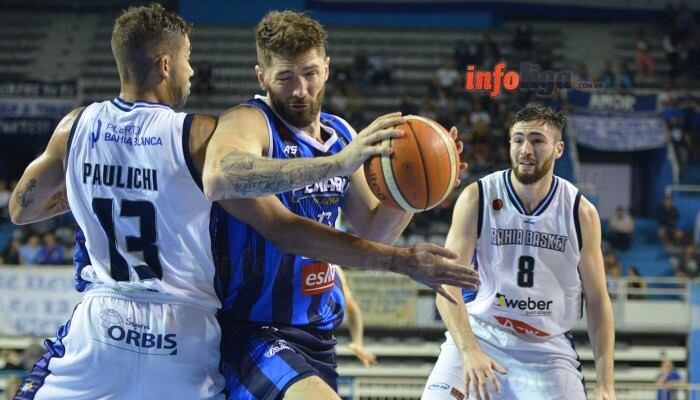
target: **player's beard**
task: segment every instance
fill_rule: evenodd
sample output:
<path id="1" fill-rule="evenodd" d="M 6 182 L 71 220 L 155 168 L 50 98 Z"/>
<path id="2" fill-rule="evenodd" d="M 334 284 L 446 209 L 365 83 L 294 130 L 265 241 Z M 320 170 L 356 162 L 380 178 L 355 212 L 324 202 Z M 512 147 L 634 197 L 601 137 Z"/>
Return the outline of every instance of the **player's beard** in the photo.
<path id="1" fill-rule="evenodd" d="M 285 121 L 298 128 L 303 128 L 309 126 L 312 122 L 318 118 L 325 95 L 325 83 L 315 98 L 311 103 L 310 106 L 305 108 L 301 111 L 295 110 L 289 105 L 298 102 L 293 97 L 283 100 L 275 96 L 272 92 L 268 90 L 270 100 L 274 109 Z"/>
<path id="2" fill-rule="evenodd" d="M 540 166 L 535 163 L 533 171 L 528 173 L 520 170 L 520 164 L 516 160 L 512 160 L 512 168 L 516 178 L 521 183 L 525 185 L 529 185 L 535 183 L 544 177 L 552 167 L 555 157 L 554 151 L 552 155 Z"/>

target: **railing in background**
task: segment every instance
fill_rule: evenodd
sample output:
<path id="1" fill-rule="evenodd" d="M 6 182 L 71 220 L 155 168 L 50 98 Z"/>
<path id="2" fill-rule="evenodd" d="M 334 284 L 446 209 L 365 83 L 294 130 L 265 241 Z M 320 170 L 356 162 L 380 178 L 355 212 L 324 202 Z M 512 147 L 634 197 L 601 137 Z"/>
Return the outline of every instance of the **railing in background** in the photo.
<path id="1" fill-rule="evenodd" d="M 415 400 L 419 399 L 424 389 L 426 379 L 418 378 L 341 378 L 339 384 L 339 393 L 344 400 Z M 658 387 L 652 383 L 616 383 L 616 399 L 621 400 L 656 400 Z M 676 400 L 690 400 L 695 396 L 700 396 L 700 385 L 691 385 L 683 383 L 675 386 Z M 587 399 L 594 399 L 595 389 L 595 384 L 586 384 Z"/>

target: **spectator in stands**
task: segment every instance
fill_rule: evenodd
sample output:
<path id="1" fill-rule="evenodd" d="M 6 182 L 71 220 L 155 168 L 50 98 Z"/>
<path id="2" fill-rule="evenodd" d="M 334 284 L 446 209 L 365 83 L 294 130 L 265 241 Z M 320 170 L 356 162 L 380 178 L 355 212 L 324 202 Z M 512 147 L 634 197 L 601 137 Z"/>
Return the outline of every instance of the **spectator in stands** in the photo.
<path id="1" fill-rule="evenodd" d="M 640 82 L 648 80 L 652 78 L 654 73 L 654 62 L 650 52 L 650 48 L 645 29 L 640 27 L 636 37 L 635 63 L 637 75 L 636 80 Z"/>
<path id="2" fill-rule="evenodd" d="M 483 125 L 487 127 L 491 125 L 491 116 L 488 112 L 484 110 L 482 105 L 480 101 L 473 102 L 473 109 L 470 115 L 470 123 L 472 126 Z"/>
<path id="3" fill-rule="evenodd" d="M 19 250 L 20 250 L 21 243 L 19 239 L 13 239 L 10 244 L 6 250 L 2 255 L 3 260 L 3 264 L 8 265 L 20 265 L 20 254 Z"/>
<path id="4" fill-rule="evenodd" d="M 536 54 L 535 58 L 536 62 L 542 70 L 551 70 L 553 66 L 553 57 L 552 46 L 551 41 L 548 36 L 543 36 L 539 43 Z"/>
<path id="5" fill-rule="evenodd" d="M 355 84 L 363 86 L 368 82 L 371 70 L 368 52 L 363 48 L 359 48 L 356 52 L 354 56 L 352 75 L 354 79 Z"/>
<path id="6" fill-rule="evenodd" d="M 25 265 L 33 265 L 37 264 L 39 259 L 39 255 L 41 251 L 41 246 L 38 235 L 34 233 L 30 234 L 26 243 L 21 245 L 19 249 L 20 260 L 20 264 Z"/>
<path id="7" fill-rule="evenodd" d="M 414 99 L 413 95 L 409 93 L 403 93 L 402 100 L 399 107 L 399 111 L 404 115 L 415 115 L 419 113 L 419 108 Z"/>
<path id="8" fill-rule="evenodd" d="M 680 372 L 674 366 L 673 361 L 665 357 L 661 360 L 660 373 L 657 378 L 656 384 L 657 388 L 657 400 L 678 400 L 678 390 L 675 389 L 678 385 L 683 383 L 683 378 Z"/>
<path id="9" fill-rule="evenodd" d="M 687 163 L 689 155 L 689 149 L 691 141 L 689 135 L 685 132 L 683 119 L 673 115 L 667 122 L 669 137 L 673 149 L 680 168 L 682 168 Z"/>
<path id="10" fill-rule="evenodd" d="M 587 66 L 588 65 L 581 63 L 576 71 L 574 78 L 574 89 L 581 83 L 586 84 L 590 84 L 592 80 L 591 76 Z"/>
<path id="11" fill-rule="evenodd" d="M 60 265 L 65 264 L 66 260 L 65 251 L 62 245 L 58 244 L 54 233 L 48 232 L 43 236 L 44 242 L 38 257 L 38 264 L 55 265 Z"/>
<path id="12" fill-rule="evenodd" d="M 682 232 L 677 227 L 679 220 L 679 212 L 673 204 L 672 196 L 666 196 L 663 201 L 663 205 L 657 217 L 659 226 L 658 231 L 658 236 L 662 243 L 667 244 L 673 237 L 682 236 Z"/>
<path id="13" fill-rule="evenodd" d="M 623 90 L 630 89 L 635 87 L 635 81 L 633 72 L 631 71 L 627 62 L 623 60 L 624 61 L 620 61 L 619 66 L 617 83 L 619 88 Z"/>
<path id="14" fill-rule="evenodd" d="M 675 25 L 676 32 L 677 32 L 681 41 L 685 40 L 691 36 L 694 30 L 694 26 L 695 22 L 693 13 L 686 1 L 682 1 L 679 6 L 676 14 Z"/>
<path id="15" fill-rule="evenodd" d="M 612 61 L 606 61 L 605 66 L 599 78 L 598 79 L 601 83 L 604 88 L 612 88 L 616 86 L 617 79 L 615 74 L 613 70 Z"/>
<path id="16" fill-rule="evenodd" d="M 685 72 L 689 78 L 696 81 L 700 79 L 700 71 L 696 70 L 700 67 L 700 38 L 695 36 L 686 41 L 685 45 L 686 51 L 687 49 Z"/>
<path id="17" fill-rule="evenodd" d="M 425 97 L 422 103 L 418 114 L 426 118 L 432 119 L 436 119 L 437 115 L 435 107 L 433 100 L 429 97 Z"/>
<path id="18" fill-rule="evenodd" d="M 463 40 L 459 40 L 455 45 L 453 60 L 457 70 L 461 74 L 465 74 L 468 65 L 479 65 L 477 62 L 477 56 L 478 50 L 476 45 L 470 42 L 469 44 Z"/>
<path id="19" fill-rule="evenodd" d="M 9 201 L 11 195 L 11 191 L 7 187 L 7 181 L 0 179 L 0 224 L 4 222 L 8 221 L 9 213 L 8 207 Z"/>
<path id="20" fill-rule="evenodd" d="M 676 98 L 676 94 L 672 87 L 672 80 L 665 80 L 662 84 L 661 88 L 657 94 L 657 110 L 662 111 L 669 107 Z"/>
<path id="21" fill-rule="evenodd" d="M 344 87 L 335 87 L 334 89 L 328 91 L 328 98 L 327 102 L 329 111 L 328 112 L 335 114 L 342 115 L 346 115 L 347 107 L 349 103 L 349 98 L 347 95 L 347 89 Z"/>
<path id="22" fill-rule="evenodd" d="M 195 75 L 194 74 L 192 85 L 194 93 L 203 94 L 210 94 L 213 90 L 212 77 L 213 73 L 211 64 L 207 62 L 202 62 L 197 65 Z"/>
<path id="23" fill-rule="evenodd" d="M 671 263 L 677 275 L 689 278 L 695 278 L 700 276 L 700 264 L 695 246 L 690 244 L 684 248 L 683 253 L 679 256 L 671 256 Z"/>
<path id="24" fill-rule="evenodd" d="M 513 60 L 517 63 L 524 61 L 529 61 L 532 57 L 532 53 L 534 45 L 533 34 L 532 28 L 530 24 L 522 23 L 516 27 L 514 38 L 512 44 L 515 54 L 516 60 Z"/>
<path id="25" fill-rule="evenodd" d="M 633 233 L 634 232 L 635 224 L 634 218 L 622 206 L 618 206 L 615 212 L 609 221 L 610 228 L 612 232 L 610 239 L 612 246 L 619 250 L 626 250 L 630 247 Z"/>
<path id="26" fill-rule="evenodd" d="M 501 53 L 498 45 L 492 39 L 490 33 L 484 33 L 482 40 L 478 47 L 476 59 L 477 61 L 477 65 L 484 69 L 491 70 L 496 62 L 501 59 Z"/>
<path id="27" fill-rule="evenodd" d="M 332 82 L 334 87 L 338 89 L 349 90 L 352 85 L 353 81 L 352 69 L 350 65 L 346 64 L 338 64 L 333 70 L 333 75 Z"/>
<path id="28" fill-rule="evenodd" d="M 681 70 L 681 55 L 677 35 L 670 33 L 664 35 L 662 42 L 662 47 L 666 55 L 666 58 L 670 67 L 669 76 L 672 82 L 675 82 L 679 75 Z"/>
<path id="29" fill-rule="evenodd" d="M 382 48 L 378 53 L 371 57 L 370 62 L 372 70 L 372 83 L 382 85 L 391 85 L 393 82 L 393 73 L 392 71 L 393 65 L 386 49 Z"/>
<path id="30" fill-rule="evenodd" d="M 22 358 L 19 352 L 15 350 L 11 349 L 4 349 L 0 351 L 0 359 L 4 360 L 4 365 L 1 369 L 8 370 L 16 370 L 23 371 L 24 369 L 22 362 Z"/>
<path id="31" fill-rule="evenodd" d="M 637 300 L 644 299 L 646 295 L 647 286 L 645 281 L 640 274 L 637 268 L 633 266 L 630 266 L 627 271 L 627 284 L 628 298 L 633 300 Z"/>
<path id="32" fill-rule="evenodd" d="M 623 269 L 621 264 L 615 255 L 610 253 L 605 256 L 604 260 L 604 264 L 606 276 L 606 281 L 608 289 L 608 293 L 612 299 L 616 298 L 621 283 L 620 279 L 623 275 Z"/>
<path id="33" fill-rule="evenodd" d="M 438 88 L 444 91 L 449 95 L 451 95 L 459 85 L 460 80 L 461 76 L 457 71 L 453 62 L 447 61 L 437 70 L 435 78 Z"/>

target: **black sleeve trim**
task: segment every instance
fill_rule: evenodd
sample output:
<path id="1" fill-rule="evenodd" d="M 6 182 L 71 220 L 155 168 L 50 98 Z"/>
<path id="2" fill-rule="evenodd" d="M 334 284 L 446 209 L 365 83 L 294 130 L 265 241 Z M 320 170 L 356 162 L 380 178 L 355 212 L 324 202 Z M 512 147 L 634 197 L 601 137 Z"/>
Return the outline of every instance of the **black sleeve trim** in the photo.
<path id="1" fill-rule="evenodd" d="M 484 204 L 484 199 L 483 186 L 481 180 L 477 180 L 479 194 L 478 205 L 479 210 L 478 211 L 478 219 L 477 234 L 477 238 L 479 238 L 481 234 L 483 222 Z"/>
<path id="2" fill-rule="evenodd" d="M 193 179 L 199 188 L 203 191 L 203 186 L 200 174 L 197 171 L 195 167 L 191 156 L 190 149 L 190 133 L 191 127 L 193 120 L 195 114 L 187 114 L 184 121 L 182 135 L 182 148 L 185 162 L 190 173 Z"/>
<path id="3" fill-rule="evenodd" d="M 582 238 L 580 222 L 579 215 L 579 206 L 581 197 L 581 193 L 577 192 L 574 203 L 573 210 L 573 214 L 578 244 L 579 252 L 582 248 Z"/>
<path id="4" fill-rule="evenodd" d="M 73 138 L 79 121 L 85 109 L 84 107 L 79 113 L 74 121 L 72 126 L 70 132 L 67 142 L 66 149 L 66 156 L 64 162 L 64 171 L 66 171 L 70 154 L 70 152 L 72 145 Z"/>

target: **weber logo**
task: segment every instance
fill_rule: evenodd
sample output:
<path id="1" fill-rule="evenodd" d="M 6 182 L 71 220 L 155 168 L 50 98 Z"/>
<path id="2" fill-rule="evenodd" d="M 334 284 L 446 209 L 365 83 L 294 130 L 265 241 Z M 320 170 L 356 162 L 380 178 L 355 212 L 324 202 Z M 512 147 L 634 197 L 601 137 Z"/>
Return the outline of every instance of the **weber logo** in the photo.
<path id="1" fill-rule="evenodd" d="M 302 267 L 302 293 L 306 295 L 314 295 L 323 293 L 332 289 L 335 281 L 335 266 L 327 263 L 314 263 Z"/>

